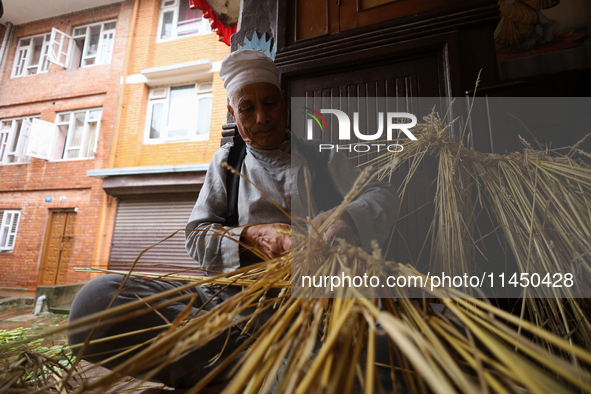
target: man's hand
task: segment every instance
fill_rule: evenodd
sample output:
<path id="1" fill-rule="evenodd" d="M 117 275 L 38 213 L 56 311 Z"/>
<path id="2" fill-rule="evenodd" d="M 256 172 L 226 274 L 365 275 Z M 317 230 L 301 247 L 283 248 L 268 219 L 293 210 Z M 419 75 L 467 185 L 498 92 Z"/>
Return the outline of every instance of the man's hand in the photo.
<path id="1" fill-rule="evenodd" d="M 291 227 L 289 224 L 277 223 L 271 224 L 264 224 L 249 226 L 243 230 L 241 240 L 247 245 L 261 250 L 266 253 L 269 257 L 274 258 L 278 257 L 290 251 L 291 249 L 291 236 L 282 233 L 291 232 Z"/>
<path id="2" fill-rule="evenodd" d="M 352 245 L 357 245 L 357 237 L 352 227 L 353 223 L 352 219 L 349 214 L 345 211 L 328 229 L 324 235 L 329 239 L 336 237 L 343 239 Z M 336 208 L 334 208 L 328 211 L 322 212 L 313 219 L 313 225 L 317 228 L 334 212 Z"/>

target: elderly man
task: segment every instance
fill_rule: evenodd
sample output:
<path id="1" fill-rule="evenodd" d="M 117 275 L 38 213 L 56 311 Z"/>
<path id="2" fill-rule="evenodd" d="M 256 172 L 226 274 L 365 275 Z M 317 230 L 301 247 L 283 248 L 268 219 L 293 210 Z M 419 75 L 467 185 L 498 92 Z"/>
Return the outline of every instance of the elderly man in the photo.
<path id="1" fill-rule="evenodd" d="M 228 109 L 234 119 L 241 139 L 246 143 L 243 163 L 238 170 L 253 183 L 240 179 L 237 205 L 238 221 L 227 226 L 228 213 L 233 207 L 228 204 L 227 170 L 222 167 L 222 162 L 229 162 L 230 153 L 235 147 L 231 144 L 224 145 L 214 156 L 209 168 L 205 182 L 187 226 L 188 230 L 195 229 L 194 235 L 187 233 L 187 250 L 204 268 L 225 272 L 238 268 L 241 264 L 239 240 L 261 250 L 271 257 L 276 257 L 290 250 L 291 242 L 284 230 L 289 230 L 291 221 L 275 204 L 296 216 L 309 213 L 304 178 L 322 180 L 311 185 L 322 190 L 312 190 L 311 210 L 317 222 L 326 218 L 350 190 L 360 171 L 342 154 L 332 152 L 325 158 L 318 158 L 318 141 L 304 141 L 291 134 L 286 128 L 285 98 L 280 89 L 276 68 L 272 60 L 259 51 L 243 50 L 232 53 L 224 59 L 220 74 L 227 92 L 229 102 Z M 368 250 L 373 239 L 383 243 L 393 223 L 397 198 L 392 187 L 386 183 L 376 182 L 364 190 L 360 196 L 346 208 L 345 214 L 328 229 L 326 236 L 343 238 L 354 244 L 358 242 Z M 226 234 L 215 238 L 209 230 Z M 241 140 L 235 138 L 235 144 Z"/>
<path id="2" fill-rule="evenodd" d="M 291 220 L 277 206 L 288 212 L 313 212 L 317 222 L 325 219 L 350 189 L 359 173 L 342 154 L 333 153 L 323 158 L 316 154 L 318 142 L 300 140 L 286 129 L 285 98 L 280 90 L 274 62 L 259 51 L 236 51 L 225 58 L 220 71 L 229 99 L 228 109 L 234 119 L 241 138 L 235 138 L 234 143 L 223 146 L 215 155 L 209 167 L 204 185 L 187 225 L 186 250 L 209 272 L 230 272 L 251 262 L 254 256 L 250 249 L 257 248 L 270 257 L 277 257 L 292 250 L 289 234 Z M 382 243 L 394 218 L 395 196 L 392 186 L 384 183 L 374 183 L 349 205 L 344 215 L 331 226 L 326 235 L 330 237 L 340 237 L 367 249 L 374 238 Z M 109 368 L 113 368 L 136 353 L 139 349 L 114 360 L 106 360 L 125 348 L 148 341 L 164 330 L 156 327 L 174 319 L 187 308 L 186 302 L 178 301 L 154 312 L 100 327 L 93 333 L 93 340 L 137 331 L 141 332 L 88 346 L 82 358 L 94 362 L 102 362 Z M 183 283 L 167 281 L 145 281 L 129 279 L 121 289 L 122 275 L 104 275 L 91 281 L 81 290 L 72 306 L 70 321 L 104 310 L 112 303 L 117 306 L 161 292 L 181 287 Z M 161 369 L 152 379 L 174 387 L 191 387 L 215 366 L 208 363 L 224 348 L 220 362 L 246 339 L 237 326 L 229 335 L 221 335 L 180 360 Z M 205 313 L 200 309 L 210 309 L 237 292 L 240 288 L 228 288 L 223 291 L 197 286 L 182 293 L 197 295 L 191 306 L 194 314 Z M 239 158 L 237 167 L 252 183 L 233 177 L 221 164 L 225 161 L 233 161 L 235 156 Z M 72 331 L 69 335 L 70 345 L 84 343 L 89 333 Z M 306 201 L 306 193 L 297 191 L 303 188 L 306 174 L 312 181 L 312 194 L 312 201 Z M 221 374 L 218 381 L 226 377 Z"/>

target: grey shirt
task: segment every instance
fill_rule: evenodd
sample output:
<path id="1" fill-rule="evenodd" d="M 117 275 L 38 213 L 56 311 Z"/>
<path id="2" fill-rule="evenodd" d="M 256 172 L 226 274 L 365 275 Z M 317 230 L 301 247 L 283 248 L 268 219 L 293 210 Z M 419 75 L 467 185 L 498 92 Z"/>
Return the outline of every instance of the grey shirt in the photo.
<path id="1" fill-rule="evenodd" d="M 248 145 L 245 158 L 240 172 L 253 183 L 240 179 L 238 202 L 239 225 L 235 227 L 225 227 L 227 208 L 226 169 L 220 164 L 228 158 L 231 143 L 224 145 L 214 156 L 209 166 L 205 181 L 189 220 L 186 233 L 186 250 L 205 269 L 218 272 L 230 272 L 240 267 L 239 244 L 240 235 L 245 226 L 263 223 L 291 223 L 291 219 L 276 206 L 280 207 L 289 214 L 308 217 L 307 195 L 305 187 L 305 172 L 310 180 L 310 174 L 304 157 L 290 139 L 298 137 L 292 135 L 276 149 L 268 150 L 257 149 Z M 361 246 L 370 251 L 372 239 L 382 245 L 388 236 L 396 218 L 398 202 L 393 186 L 384 182 L 372 182 L 346 209 L 355 223 Z M 332 151 L 327 163 L 329 175 L 335 187 L 343 197 L 349 192 L 360 172 L 344 154 Z M 318 213 L 312 196 L 311 211 L 313 217 Z M 318 141 L 301 141 L 305 143 L 318 145 Z"/>

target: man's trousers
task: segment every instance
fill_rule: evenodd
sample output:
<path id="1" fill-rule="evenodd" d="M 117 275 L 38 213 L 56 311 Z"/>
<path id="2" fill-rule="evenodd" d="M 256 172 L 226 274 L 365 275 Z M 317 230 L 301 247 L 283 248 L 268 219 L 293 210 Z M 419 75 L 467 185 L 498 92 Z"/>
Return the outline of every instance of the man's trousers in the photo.
<path id="1" fill-rule="evenodd" d="M 228 336 L 226 331 L 179 360 L 168 364 L 149 380 L 163 383 L 170 387 L 186 388 L 194 385 L 249 337 L 240 334 L 241 330 L 234 326 Z M 98 327 L 91 339 L 96 340 L 147 329 L 173 322 L 178 315 L 187 308 L 192 299 L 188 296 L 186 300 L 174 302 L 155 311 L 151 310 L 147 313 L 129 318 L 124 318 L 141 310 L 147 311 L 148 305 L 118 315 L 119 321 Z M 72 305 L 69 321 L 73 322 L 84 317 L 107 309 L 121 284 L 123 275 L 107 274 L 96 278 L 87 283 L 79 292 Z M 150 330 L 119 338 L 91 344 L 84 351 L 82 358 L 93 363 L 100 363 L 128 348 L 144 343 L 164 332 L 166 328 Z M 111 306 L 114 307 L 183 286 L 185 283 L 179 282 L 137 279 L 129 278 Z M 197 296 L 191 305 L 191 314 L 198 315 L 216 306 L 213 302 L 207 303 L 210 293 L 200 285 L 191 289 L 182 291 L 169 298 L 181 295 Z M 93 328 L 82 331 L 74 329 L 68 331 L 69 345 L 83 344 Z M 127 354 L 102 364 L 106 368 L 112 369 L 150 345 L 145 345 Z M 228 371 L 232 368 L 234 361 L 210 383 L 217 383 L 224 380 Z M 213 366 L 208 364 L 224 349 L 222 356 Z M 140 377 L 146 370 L 140 370 L 135 376 Z M 150 305 L 156 308 L 161 300 Z M 72 351 L 77 355 L 79 347 Z M 198 310 L 205 304 L 203 310 Z"/>

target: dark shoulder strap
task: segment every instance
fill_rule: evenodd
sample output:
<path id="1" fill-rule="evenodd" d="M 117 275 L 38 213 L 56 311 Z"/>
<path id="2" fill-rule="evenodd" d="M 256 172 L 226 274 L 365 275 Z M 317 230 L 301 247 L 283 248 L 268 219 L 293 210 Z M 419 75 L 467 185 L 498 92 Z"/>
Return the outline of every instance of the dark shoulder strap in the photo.
<path id="1" fill-rule="evenodd" d="M 238 209 L 238 199 L 240 176 L 227 169 L 226 170 L 226 180 L 227 202 L 227 211 L 226 226 L 237 226 L 239 222 Z M 244 142 L 239 134 L 233 137 L 233 145 L 230 149 L 227 160 L 227 164 L 238 171 L 240 171 L 246 154 L 246 147 Z"/>
<path id="2" fill-rule="evenodd" d="M 331 177 L 328 171 L 328 162 L 330 155 L 330 150 L 318 151 L 318 145 L 308 143 L 304 140 L 296 139 L 298 147 L 305 158 L 312 177 L 311 184 L 311 190 L 318 209 L 324 211 L 329 210 L 340 204 L 343 198 L 334 185 Z"/>

